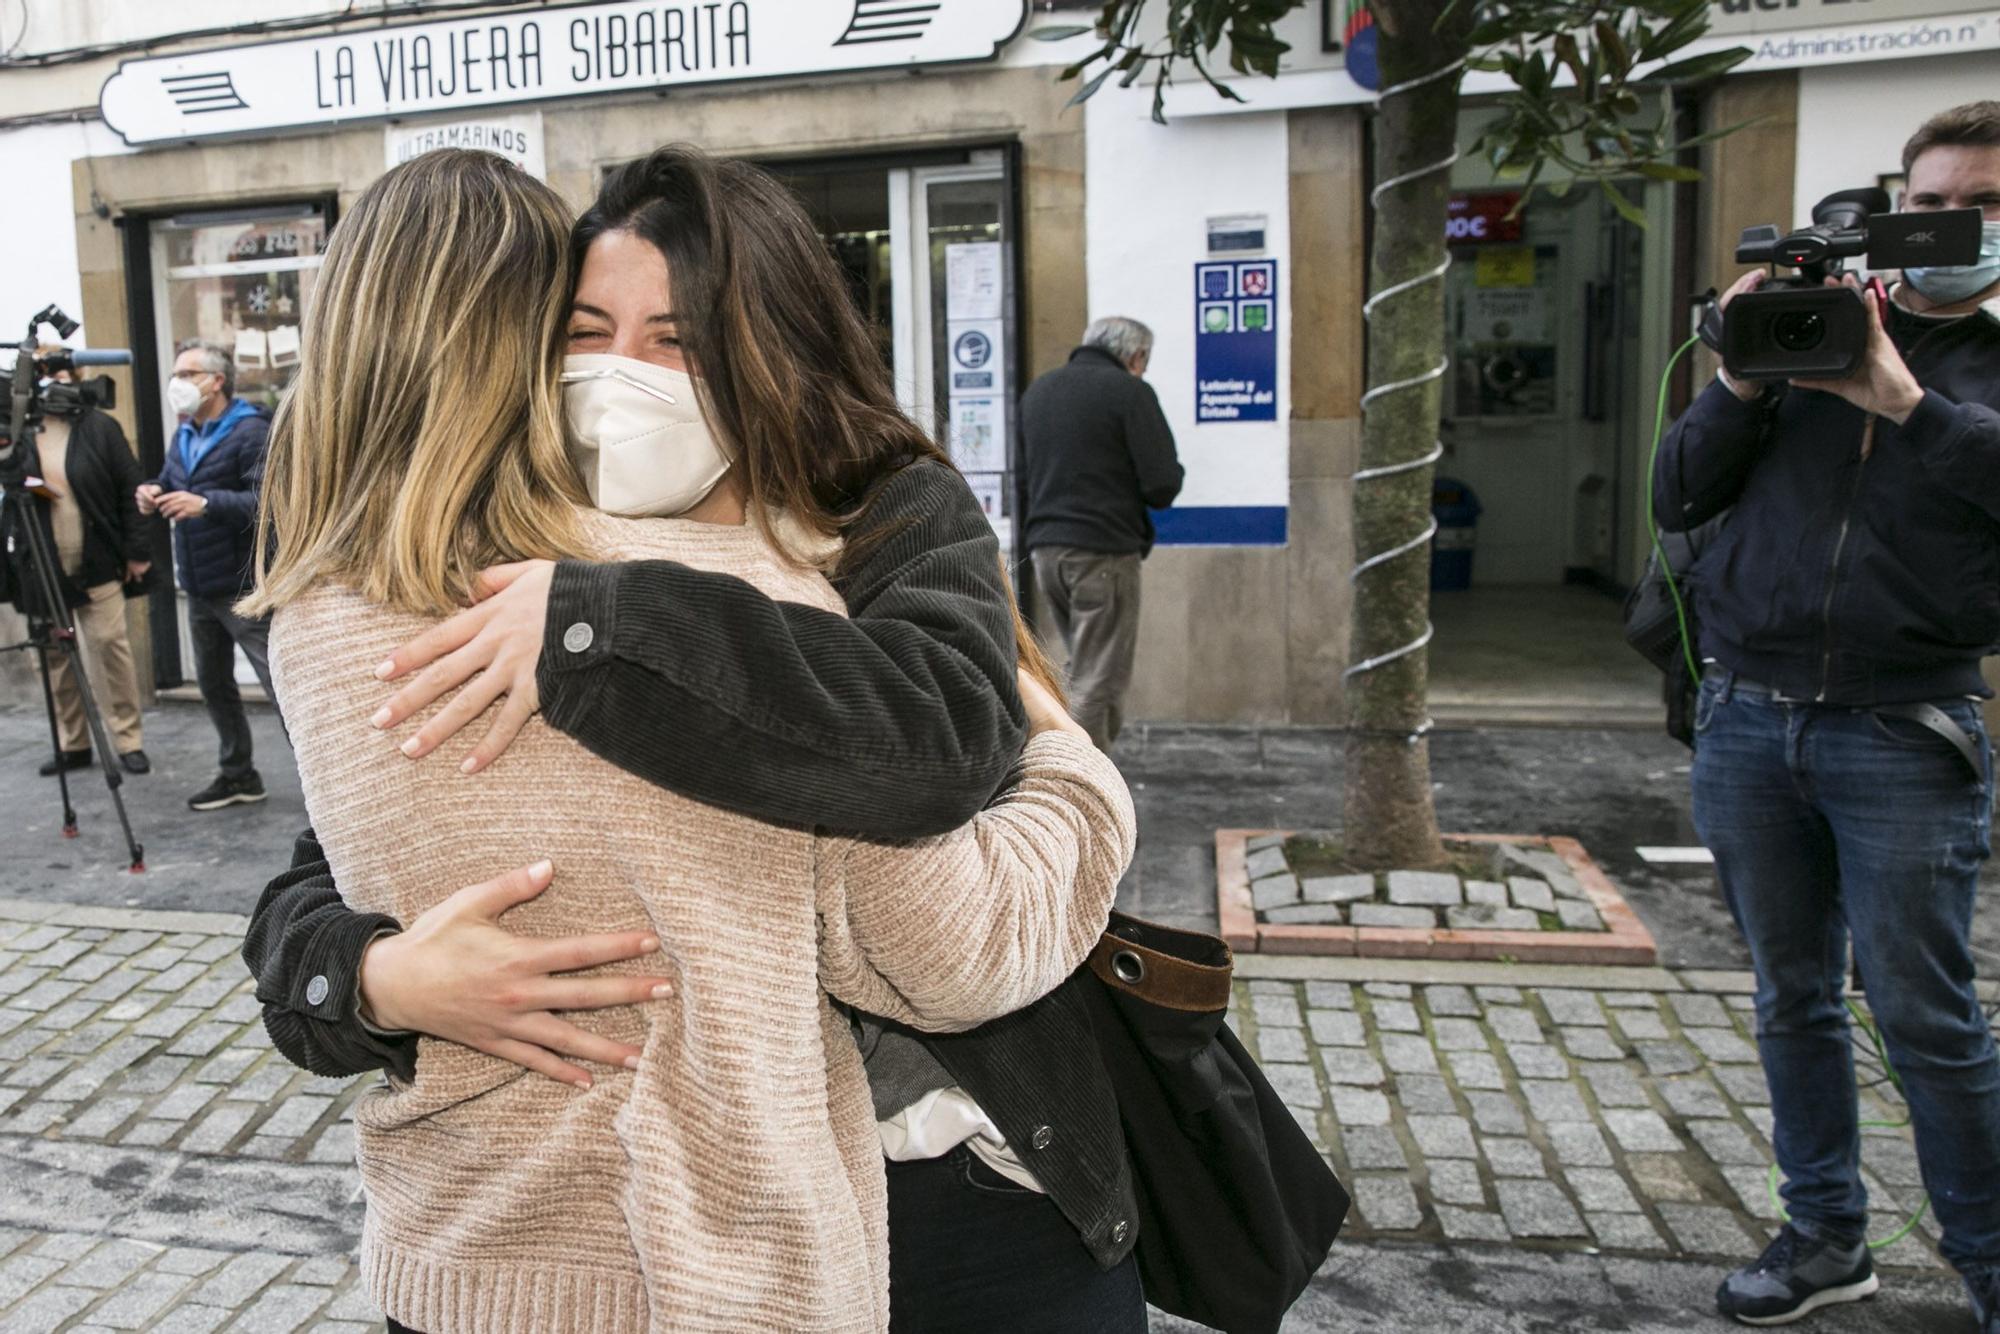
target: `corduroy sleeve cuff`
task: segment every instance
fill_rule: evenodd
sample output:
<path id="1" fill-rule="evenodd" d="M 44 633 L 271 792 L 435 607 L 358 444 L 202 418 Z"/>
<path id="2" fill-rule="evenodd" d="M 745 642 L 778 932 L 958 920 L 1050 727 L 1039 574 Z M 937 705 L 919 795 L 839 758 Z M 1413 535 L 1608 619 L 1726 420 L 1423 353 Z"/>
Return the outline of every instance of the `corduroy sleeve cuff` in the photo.
<path id="1" fill-rule="evenodd" d="M 566 679 L 579 677 L 611 660 L 616 626 L 616 601 L 620 566 L 573 561 L 559 562 L 552 583 L 545 621 L 543 649 L 538 664 L 538 681 L 542 690 L 544 712 L 557 712 L 568 687 Z"/>

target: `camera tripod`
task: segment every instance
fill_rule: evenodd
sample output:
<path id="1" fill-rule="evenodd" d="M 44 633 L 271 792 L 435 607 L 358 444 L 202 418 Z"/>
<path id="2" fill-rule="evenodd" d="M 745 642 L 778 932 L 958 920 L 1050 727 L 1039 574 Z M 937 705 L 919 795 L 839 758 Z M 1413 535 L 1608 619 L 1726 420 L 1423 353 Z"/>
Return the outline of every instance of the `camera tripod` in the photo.
<path id="1" fill-rule="evenodd" d="M 95 694 L 84 665 L 74 620 L 57 579 L 58 565 L 34 497 L 23 476 L 0 477 L 0 532 L 14 536 L 17 548 L 9 552 L 20 572 L 26 595 L 22 601 L 28 609 L 28 637 L 19 643 L 0 646 L 0 652 L 34 652 L 38 666 L 63 809 L 63 836 L 74 840 L 79 833 L 62 747 L 48 654 L 63 652 L 82 700 L 91 738 L 128 847 L 131 873 L 144 872 L 143 847 L 137 841 L 120 791 L 124 778 L 114 757 Z"/>

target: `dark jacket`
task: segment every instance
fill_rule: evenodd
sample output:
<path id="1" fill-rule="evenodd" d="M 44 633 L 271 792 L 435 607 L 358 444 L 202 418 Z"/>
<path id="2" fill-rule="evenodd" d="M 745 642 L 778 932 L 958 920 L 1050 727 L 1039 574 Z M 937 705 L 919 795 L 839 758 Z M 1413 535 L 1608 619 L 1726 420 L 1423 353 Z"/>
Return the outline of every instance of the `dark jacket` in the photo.
<path id="1" fill-rule="evenodd" d="M 1156 533 L 1149 510 L 1171 506 L 1185 479 L 1170 430 L 1153 389 L 1108 352 L 1094 347 L 1079 347 L 1064 366 L 1040 376 L 1023 395 L 1020 407 L 1022 451 L 1028 498 L 1024 539 L 1026 549 L 1060 545 L 1109 554 L 1150 553 Z"/>
<path id="2" fill-rule="evenodd" d="M 883 485 L 848 541 L 861 556 L 835 579 L 855 619 L 771 601 L 742 581 L 661 562 L 560 566 L 551 599 L 540 692 L 546 719 L 610 760 L 660 786 L 767 820 L 901 838 L 943 832 L 971 820 L 1009 776 L 1026 734 L 1016 686 L 1013 630 L 991 526 L 961 478 L 946 466 L 924 463 L 907 468 Z M 969 1033 L 927 1040 L 946 1069 L 989 1113 L 1103 1266 L 1111 1267 L 1131 1249 L 1135 1207 L 1117 1110 L 1081 1001 L 1067 986 L 1022 1011 Z M 253 915 L 244 950 L 275 1046 L 295 1062 L 324 1075 L 387 1068 L 408 1079 L 414 1070 L 416 1039 L 375 1037 L 360 1025 L 355 990 L 360 955 L 377 931 L 399 929 L 394 919 L 348 910 L 309 832 L 297 842 L 292 869 L 269 884 Z M 560 647 L 564 628 L 580 621 L 593 625 L 595 645 L 578 661 Z"/>
<path id="3" fill-rule="evenodd" d="M 1732 511 L 1698 563 L 1702 652 L 1738 674 L 1799 698 L 1855 707 L 1986 694 L 1979 661 L 2000 643 L 2000 319 L 1985 311 L 1955 321 L 1926 320 L 1894 308 L 1889 333 L 1927 394 L 1902 427 L 1877 418 L 1870 455 L 1862 459 L 1866 415 L 1830 393 L 1778 389 L 1745 404 L 1719 382 L 1711 384 L 1673 427 L 1655 466 L 1655 512 L 1663 529 L 1680 532 Z"/>
<path id="4" fill-rule="evenodd" d="M 248 591 L 255 581 L 253 565 L 256 518 L 266 458 L 270 413 L 262 407 L 237 398 L 207 428 L 198 430 L 192 422 L 183 423 L 166 451 L 163 472 L 155 480 L 166 492 L 185 491 L 204 497 L 210 507 L 202 516 L 173 524 L 173 546 L 181 585 L 193 596 L 233 599 Z M 189 459 L 198 456 L 191 469 Z"/>
<path id="5" fill-rule="evenodd" d="M 140 514 L 133 494 L 144 477 L 139 463 L 117 421 L 101 411 L 87 408 L 71 420 L 64 469 L 71 495 L 81 513 L 83 532 L 82 564 L 74 578 L 58 571 L 67 604 L 75 607 L 85 601 L 87 589 L 107 583 L 124 583 L 127 562 L 151 560 L 149 530 L 153 521 Z M 54 551 L 52 519 L 48 505 L 36 502 L 43 529 Z M 28 466 L 29 475 L 40 474 L 38 459 Z M 9 589 L 10 600 L 20 601 L 21 590 Z"/>

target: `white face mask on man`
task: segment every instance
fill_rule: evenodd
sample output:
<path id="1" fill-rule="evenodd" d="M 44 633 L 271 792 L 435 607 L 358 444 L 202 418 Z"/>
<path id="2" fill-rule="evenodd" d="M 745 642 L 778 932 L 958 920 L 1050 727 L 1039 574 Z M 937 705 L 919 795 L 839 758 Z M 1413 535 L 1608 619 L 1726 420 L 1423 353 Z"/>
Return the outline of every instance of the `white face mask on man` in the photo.
<path id="1" fill-rule="evenodd" d="M 171 410 L 179 416 L 191 416 L 198 410 L 203 400 L 203 393 L 190 379 L 176 377 L 171 379 L 167 387 L 167 394 Z"/>
<path id="2" fill-rule="evenodd" d="M 613 354 L 567 355 L 562 380 L 572 457 L 596 508 L 627 517 L 671 517 L 698 505 L 726 475 L 731 465 L 702 416 L 692 379 L 687 373 Z"/>

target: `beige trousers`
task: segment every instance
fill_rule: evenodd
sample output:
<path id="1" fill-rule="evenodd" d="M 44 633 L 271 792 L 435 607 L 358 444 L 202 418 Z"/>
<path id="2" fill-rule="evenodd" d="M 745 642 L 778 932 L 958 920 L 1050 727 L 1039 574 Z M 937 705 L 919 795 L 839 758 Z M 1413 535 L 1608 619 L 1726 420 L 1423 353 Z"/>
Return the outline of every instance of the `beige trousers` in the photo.
<path id="1" fill-rule="evenodd" d="M 1123 727 L 1123 701 L 1133 674 L 1140 611 L 1141 555 L 1109 554 L 1064 547 L 1041 547 L 1032 553 L 1037 586 L 1068 649 L 1070 712 L 1100 749 L 1108 751 Z"/>
<path id="2" fill-rule="evenodd" d="M 139 686 L 126 619 L 126 602 L 121 585 L 111 581 L 88 589 L 89 602 L 72 609 L 86 669 L 114 749 L 121 754 L 143 747 Z M 48 659 L 62 749 L 79 752 L 92 746 L 81 693 L 65 653 L 51 652 Z"/>

